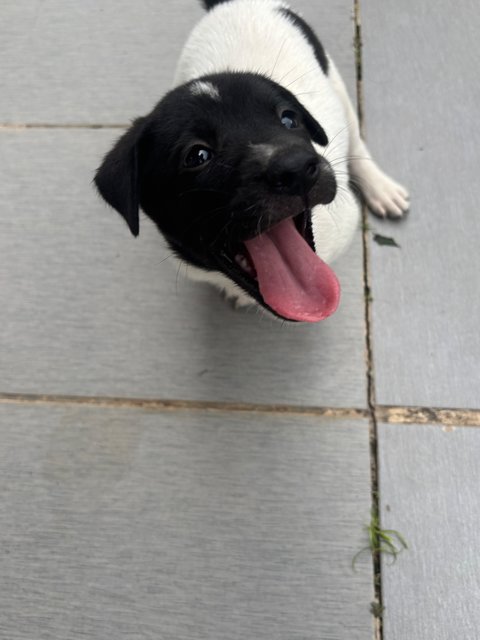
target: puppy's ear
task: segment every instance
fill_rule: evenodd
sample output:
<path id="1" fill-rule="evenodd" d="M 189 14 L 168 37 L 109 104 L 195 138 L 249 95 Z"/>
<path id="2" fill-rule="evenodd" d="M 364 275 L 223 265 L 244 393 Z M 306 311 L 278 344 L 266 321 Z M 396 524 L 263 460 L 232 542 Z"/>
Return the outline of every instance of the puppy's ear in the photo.
<path id="1" fill-rule="evenodd" d="M 94 181 L 99 192 L 106 202 L 120 213 L 126 221 L 133 235 L 138 237 L 139 229 L 139 190 L 138 179 L 139 145 L 147 126 L 147 118 L 140 118 L 135 120 L 130 128 L 117 142 L 104 159 L 96 174 Z"/>
<path id="2" fill-rule="evenodd" d="M 310 113 L 299 101 L 294 95 L 289 92 L 288 101 L 293 102 L 296 108 L 301 114 L 307 129 L 313 141 L 322 146 L 326 147 L 329 141 L 326 133 L 322 126 L 318 122 Z"/>
<path id="3" fill-rule="evenodd" d="M 327 146 L 329 141 L 326 133 L 322 126 L 318 122 L 302 104 L 297 100 L 298 104 L 306 125 L 306 127 L 313 141 L 320 145 L 324 147 Z"/>

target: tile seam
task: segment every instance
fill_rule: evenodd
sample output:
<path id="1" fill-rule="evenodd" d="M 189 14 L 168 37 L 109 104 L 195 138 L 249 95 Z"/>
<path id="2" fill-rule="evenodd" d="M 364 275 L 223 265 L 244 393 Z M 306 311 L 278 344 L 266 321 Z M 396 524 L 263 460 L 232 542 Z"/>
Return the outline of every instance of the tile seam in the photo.
<path id="1" fill-rule="evenodd" d="M 206 410 L 219 411 L 313 415 L 322 417 L 362 419 L 371 417 L 370 410 L 351 407 L 303 406 L 275 404 L 241 403 L 152 398 L 138 398 L 115 396 L 83 396 L 55 394 L 0 393 L 0 404 L 79 405 L 113 408 L 127 408 L 163 411 L 170 410 Z M 480 427 L 480 409 L 474 409 L 389 405 L 375 405 L 376 423 L 403 425 L 413 424 L 437 426 L 463 426 Z"/>
<path id="2" fill-rule="evenodd" d="M 364 204 L 362 210 L 363 281 L 364 295 L 366 367 L 367 389 L 367 397 L 369 420 L 370 461 L 371 493 L 371 508 L 372 516 L 380 513 L 379 496 L 378 442 L 378 427 L 376 409 L 374 368 L 373 363 L 373 350 L 371 328 L 371 288 L 370 259 L 368 239 L 368 212 Z M 361 137 L 365 136 L 365 119 L 363 99 L 362 38 L 360 8 L 360 0 L 353 0 L 354 30 L 354 44 L 356 84 L 357 112 Z M 375 606 L 380 612 L 383 608 L 382 577 L 380 554 L 372 553 L 373 583 L 374 601 L 371 606 Z M 375 615 L 372 609 L 375 640 L 383 640 L 383 624 L 382 617 Z"/>
<path id="3" fill-rule="evenodd" d="M 172 411 L 191 410 L 225 412 L 252 413 L 296 415 L 306 415 L 339 419 L 366 419 L 368 415 L 368 410 L 359 408 L 302 406 L 275 404 L 266 404 L 200 401 L 190 400 L 134 398 L 129 397 L 89 396 L 44 394 L 0 393 L 0 405 L 12 404 L 21 405 L 71 405 L 110 408 L 121 408 L 140 409 L 154 411 Z"/>
<path id="4" fill-rule="evenodd" d="M 407 425 L 411 424 L 426 425 L 445 427 L 464 426 L 469 427 L 480 427 L 480 410 L 476 409 L 451 408 L 437 407 L 404 406 L 376 405 L 376 416 L 377 422 L 392 424 L 402 424 Z"/>

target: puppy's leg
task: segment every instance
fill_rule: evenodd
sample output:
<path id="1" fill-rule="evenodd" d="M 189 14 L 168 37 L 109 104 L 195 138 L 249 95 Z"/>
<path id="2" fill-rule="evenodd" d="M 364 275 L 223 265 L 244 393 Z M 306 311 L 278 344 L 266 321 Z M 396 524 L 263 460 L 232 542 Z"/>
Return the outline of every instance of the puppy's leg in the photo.
<path id="1" fill-rule="evenodd" d="M 369 209 L 378 216 L 383 217 L 388 216 L 398 218 L 408 211 L 409 205 L 409 195 L 406 189 L 384 173 L 373 160 L 365 143 L 360 136 L 358 118 L 343 81 L 334 64 L 330 58 L 329 75 L 333 85 L 345 108 L 349 130 L 349 166 L 353 180 L 359 187 Z"/>

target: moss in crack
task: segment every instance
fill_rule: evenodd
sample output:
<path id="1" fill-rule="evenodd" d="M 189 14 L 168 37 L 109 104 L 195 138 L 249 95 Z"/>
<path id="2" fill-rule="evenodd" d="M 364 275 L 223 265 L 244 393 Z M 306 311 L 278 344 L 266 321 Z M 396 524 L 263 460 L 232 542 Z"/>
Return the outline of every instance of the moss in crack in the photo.
<path id="1" fill-rule="evenodd" d="M 382 619 L 385 608 L 382 604 L 377 601 L 372 601 L 370 605 L 370 611 L 375 618 L 377 618 Z"/>

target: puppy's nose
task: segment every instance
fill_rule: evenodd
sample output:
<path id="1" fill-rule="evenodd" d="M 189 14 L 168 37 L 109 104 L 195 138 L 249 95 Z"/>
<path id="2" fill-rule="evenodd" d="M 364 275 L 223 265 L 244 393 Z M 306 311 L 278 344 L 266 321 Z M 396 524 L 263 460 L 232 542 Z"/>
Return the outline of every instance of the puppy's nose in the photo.
<path id="1" fill-rule="evenodd" d="M 274 192 L 289 195 L 306 195 L 312 188 L 317 180 L 319 172 L 319 157 L 312 151 L 301 149 L 280 151 L 272 157 L 266 169 L 266 180 Z"/>

